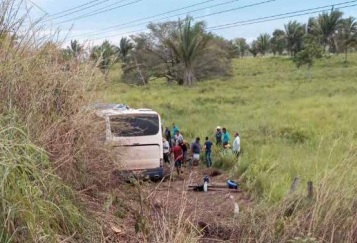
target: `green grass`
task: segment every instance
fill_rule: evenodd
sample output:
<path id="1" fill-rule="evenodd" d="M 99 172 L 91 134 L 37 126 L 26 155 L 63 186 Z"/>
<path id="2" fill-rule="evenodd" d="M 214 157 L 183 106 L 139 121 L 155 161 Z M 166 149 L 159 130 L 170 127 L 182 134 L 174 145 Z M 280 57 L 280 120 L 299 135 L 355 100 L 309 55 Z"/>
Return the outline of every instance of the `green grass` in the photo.
<path id="1" fill-rule="evenodd" d="M 351 55 L 349 65 L 344 65 L 342 56 L 336 56 L 319 60 L 312 69 L 312 80 L 306 80 L 306 69 L 297 69 L 288 58 L 250 58 L 234 60 L 233 77 L 222 80 L 212 80 L 198 83 L 192 88 L 166 84 L 164 80 L 156 80 L 144 87 L 127 86 L 119 82 L 120 69 L 116 69 L 112 76 L 113 83 L 103 92 L 104 98 L 107 102 L 122 102 L 136 108 L 147 107 L 157 110 L 161 114 L 164 126 L 169 126 L 174 122 L 179 126 L 185 138 L 191 140 L 197 136 L 214 138 L 213 133 L 217 125 L 226 127 L 232 136 L 234 131 L 240 131 L 243 154 L 234 170 L 245 179 L 247 188 L 267 200 L 273 202 L 279 201 L 287 192 L 294 177 L 299 176 L 303 182 L 310 180 L 317 182 L 325 173 L 330 171 L 356 148 L 357 132 L 357 71 L 356 67 L 357 55 Z"/>
<path id="2" fill-rule="evenodd" d="M 91 218 L 86 218 L 76 201 L 76 196 L 71 188 L 63 183 L 61 179 L 55 174 L 45 151 L 35 145 L 29 140 L 29 136 L 19 128 L 3 126 L 1 119 L 0 121 L 0 184 L 1 196 L 0 205 L 1 209 L 0 218 L 1 225 L 0 236 L 0 242 L 59 242 L 67 238 L 74 242 L 79 239 L 87 241 L 94 241 L 99 239 L 100 232 Z"/>

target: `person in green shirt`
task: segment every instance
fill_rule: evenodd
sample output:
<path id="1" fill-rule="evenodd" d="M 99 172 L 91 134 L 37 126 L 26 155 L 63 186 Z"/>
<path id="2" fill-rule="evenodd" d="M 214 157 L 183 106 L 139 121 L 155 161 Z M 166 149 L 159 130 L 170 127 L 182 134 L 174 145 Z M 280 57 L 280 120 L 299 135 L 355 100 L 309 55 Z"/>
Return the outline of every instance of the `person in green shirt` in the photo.
<path id="1" fill-rule="evenodd" d="M 230 136 L 227 130 L 225 129 L 227 128 L 224 128 L 222 129 L 223 133 L 223 140 L 222 138 L 223 142 L 223 147 L 224 147 L 229 144 Z"/>

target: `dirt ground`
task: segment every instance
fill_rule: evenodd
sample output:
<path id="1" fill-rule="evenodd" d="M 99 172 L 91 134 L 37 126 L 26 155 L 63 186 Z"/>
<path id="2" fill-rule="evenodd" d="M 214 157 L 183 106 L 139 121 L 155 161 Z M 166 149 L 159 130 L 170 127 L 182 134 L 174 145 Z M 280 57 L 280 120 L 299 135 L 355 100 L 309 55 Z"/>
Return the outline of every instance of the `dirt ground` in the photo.
<path id="1" fill-rule="evenodd" d="M 201 165 L 190 168 L 182 167 L 183 173 L 178 176 L 173 166 L 165 166 L 165 171 L 166 179 L 158 182 L 152 182 L 148 181 L 133 185 L 133 183 L 116 182 L 117 186 L 111 198 L 105 198 L 106 203 L 111 205 L 97 215 L 103 219 L 103 230 L 106 237 L 106 242 L 143 242 L 145 237 L 144 234 L 146 226 L 141 224 L 144 217 L 146 221 L 152 220 L 152 215 L 156 212 L 160 211 L 165 217 L 171 220 L 182 218 L 189 222 L 195 227 L 202 232 L 202 242 L 213 242 L 209 239 L 215 239 L 224 240 L 230 243 L 229 233 L 224 230 L 216 230 L 221 227 L 222 229 L 237 216 L 237 211 L 236 204 L 238 204 L 239 208 L 250 207 L 252 201 L 246 193 L 240 189 L 234 190 L 227 188 L 209 188 L 207 192 L 199 191 L 195 191 L 188 187 L 190 185 L 202 185 L 205 176 L 209 176 L 210 183 L 219 183 L 224 185 L 228 179 L 239 180 L 235 178 L 229 178 L 226 173 Z M 98 207 L 95 211 L 98 213 Z"/>

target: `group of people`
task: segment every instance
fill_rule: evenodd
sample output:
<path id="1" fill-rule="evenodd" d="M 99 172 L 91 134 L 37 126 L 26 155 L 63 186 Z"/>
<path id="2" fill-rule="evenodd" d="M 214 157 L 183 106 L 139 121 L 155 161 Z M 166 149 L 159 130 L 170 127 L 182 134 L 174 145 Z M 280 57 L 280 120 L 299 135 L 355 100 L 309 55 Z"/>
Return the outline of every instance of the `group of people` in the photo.
<path id="1" fill-rule="evenodd" d="M 197 165 L 199 164 L 202 147 L 200 143 L 200 137 L 197 137 L 191 145 L 184 140 L 183 136 L 180 132 L 179 128 L 173 123 L 172 134 L 170 129 L 166 126 L 165 133 L 165 137 L 163 138 L 163 142 L 164 162 L 169 164 L 171 155 L 173 155 L 176 170 L 178 174 L 183 173 L 182 166 L 188 163 L 188 166 Z M 215 135 L 216 141 L 216 146 L 221 146 L 225 149 L 230 149 L 230 136 L 226 128 L 221 129 L 221 127 L 217 126 Z M 209 139 L 210 138 L 206 137 L 203 148 L 205 152 L 205 159 L 207 168 L 212 166 L 212 149 L 214 145 Z M 233 147 L 232 151 L 238 158 L 240 153 L 240 142 L 239 133 L 235 131 L 234 136 Z M 192 151 L 192 160 L 188 160 L 188 151 Z"/>
<path id="2" fill-rule="evenodd" d="M 230 141 L 230 135 L 226 129 L 226 128 L 223 127 L 222 130 L 220 126 L 217 126 L 216 129 L 216 135 L 215 133 L 216 141 L 216 145 L 220 146 L 221 145 L 222 145 L 224 149 L 230 148 L 231 147 L 229 143 Z M 239 157 L 241 149 L 240 148 L 240 140 L 239 133 L 237 132 L 234 133 L 234 138 L 232 146 L 232 150 L 234 154 L 238 157 Z"/>

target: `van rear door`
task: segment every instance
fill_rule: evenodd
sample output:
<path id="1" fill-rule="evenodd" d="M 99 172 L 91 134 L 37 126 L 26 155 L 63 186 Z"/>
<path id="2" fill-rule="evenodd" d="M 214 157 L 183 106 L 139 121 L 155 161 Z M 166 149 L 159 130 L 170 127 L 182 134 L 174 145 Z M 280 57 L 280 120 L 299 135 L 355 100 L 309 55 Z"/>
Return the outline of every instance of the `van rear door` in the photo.
<path id="1" fill-rule="evenodd" d="M 113 138 L 112 141 L 118 145 L 115 147 L 116 153 L 120 155 L 125 170 L 140 170 L 151 169 L 160 167 L 160 162 L 161 154 L 160 143 L 162 143 L 162 137 L 160 134 L 160 123 L 158 114 L 127 114 L 123 115 L 110 117 L 110 129 Z"/>
<path id="2" fill-rule="evenodd" d="M 159 145 L 151 145 L 139 146 L 141 145 L 135 146 L 123 146 L 115 148 L 117 154 L 121 154 L 120 160 L 123 162 L 123 169 L 128 170 L 141 170 L 158 168 L 160 165 L 160 159 L 158 156 L 160 153 L 160 149 Z"/>

